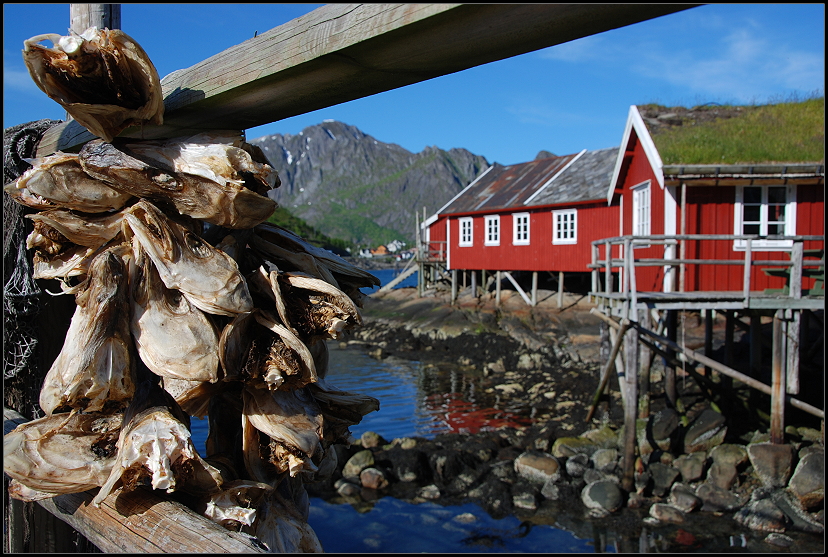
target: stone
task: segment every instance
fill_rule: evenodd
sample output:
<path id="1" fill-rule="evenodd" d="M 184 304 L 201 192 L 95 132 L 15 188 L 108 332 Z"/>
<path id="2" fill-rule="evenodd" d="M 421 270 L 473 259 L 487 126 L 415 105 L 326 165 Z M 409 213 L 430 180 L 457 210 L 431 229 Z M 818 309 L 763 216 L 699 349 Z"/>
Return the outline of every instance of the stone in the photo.
<path id="1" fill-rule="evenodd" d="M 685 519 L 684 513 L 680 510 L 670 505 L 662 503 L 654 503 L 649 510 L 649 515 L 662 523 L 679 524 L 683 523 Z"/>
<path id="2" fill-rule="evenodd" d="M 364 469 L 374 465 L 374 457 L 372 451 L 366 449 L 355 453 L 346 463 L 342 471 L 342 475 L 345 479 L 355 483 L 359 483 L 360 474 Z"/>
<path id="3" fill-rule="evenodd" d="M 696 489 L 696 496 L 700 498 L 703 503 L 701 510 L 703 511 L 720 512 L 733 511 L 743 506 L 744 502 L 739 496 L 729 491 L 716 486 L 707 482 L 702 482 Z"/>
<path id="4" fill-rule="evenodd" d="M 680 418 L 678 412 L 671 408 L 666 408 L 651 415 L 649 421 L 647 431 L 648 440 L 656 446 L 652 447 L 665 451 L 669 451 L 672 445 L 673 439 L 679 425 Z"/>
<path id="5" fill-rule="evenodd" d="M 335 482 L 334 486 L 337 492 L 338 493 L 343 496 L 357 496 L 360 492 L 360 487 L 355 484 L 342 479 L 340 479 Z"/>
<path id="6" fill-rule="evenodd" d="M 681 455 L 673 461 L 672 466 L 678 469 L 684 482 L 695 482 L 703 477 L 706 460 L 706 451 L 699 451 L 686 455 Z"/>
<path id="7" fill-rule="evenodd" d="M 384 446 L 388 443 L 382 436 L 377 433 L 370 431 L 365 431 L 361 436 L 360 441 L 363 448 L 367 449 Z"/>
<path id="8" fill-rule="evenodd" d="M 737 469 L 734 465 L 724 462 L 718 461 L 714 461 L 708 470 L 707 479 L 708 482 L 715 485 L 720 488 L 725 489 L 729 489 L 736 484 L 738 477 Z"/>
<path id="9" fill-rule="evenodd" d="M 727 428 L 725 424 L 725 417 L 721 414 L 709 408 L 702 411 L 688 428 L 685 434 L 684 441 L 684 453 L 691 453 L 699 451 L 709 451 L 714 447 L 721 444 L 726 436 Z"/>
<path id="10" fill-rule="evenodd" d="M 799 461 L 788 484 L 789 491 L 798 498 L 802 507 L 807 510 L 816 510 L 824 504 L 824 482 L 825 474 L 824 451 L 815 451 L 807 454 Z"/>
<path id="11" fill-rule="evenodd" d="M 618 444 L 618 433 L 609 426 L 607 425 L 602 426 L 602 427 L 584 432 L 580 437 L 589 441 L 599 448 L 615 448 Z"/>
<path id="12" fill-rule="evenodd" d="M 671 489 L 668 501 L 671 505 L 685 513 L 693 512 L 702 506 L 702 501 L 694 492 L 690 487 L 682 483 L 674 483 Z"/>
<path id="13" fill-rule="evenodd" d="M 406 437 L 396 439 L 391 443 L 396 443 L 400 448 L 408 450 L 415 448 L 417 445 L 417 440 L 413 438 Z"/>
<path id="14" fill-rule="evenodd" d="M 567 458 L 580 453 L 591 455 L 599 448 L 594 442 L 588 439 L 580 437 L 559 437 L 553 444 L 551 454 L 557 458 Z"/>
<path id="15" fill-rule="evenodd" d="M 431 484 L 421 488 L 418 493 L 419 497 L 429 500 L 434 500 L 440 498 L 441 494 L 439 489 L 435 484 Z"/>
<path id="16" fill-rule="evenodd" d="M 791 475 L 793 452 L 793 448 L 787 444 L 759 443 L 748 444 L 747 451 L 754 473 L 765 487 L 782 487 L 786 486 Z"/>
<path id="17" fill-rule="evenodd" d="M 735 521 L 752 530 L 763 532 L 768 532 L 785 533 L 788 521 L 786 515 L 777 507 L 771 499 L 768 498 L 752 501 L 739 510 L 734 516 Z"/>
<path id="18" fill-rule="evenodd" d="M 522 477 L 536 483 L 543 484 L 549 481 L 558 481 L 561 477 L 561 466 L 559 461 L 553 456 L 549 454 L 536 451 L 527 451 L 520 455 L 514 462 L 515 471 Z"/>
<path id="19" fill-rule="evenodd" d="M 537 495 L 533 492 L 523 492 L 513 495 L 512 499 L 513 507 L 528 510 L 537 510 Z"/>
<path id="20" fill-rule="evenodd" d="M 722 444 L 715 447 L 711 450 L 709 455 L 713 462 L 717 462 L 722 464 L 726 464 L 731 466 L 738 467 L 748 460 L 747 450 L 744 446 L 733 444 Z"/>
<path id="21" fill-rule="evenodd" d="M 770 545 L 777 547 L 784 548 L 788 548 L 792 546 L 794 542 L 794 540 L 788 536 L 780 533 L 770 533 L 764 538 L 764 542 Z"/>
<path id="22" fill-rule="evenodd" d="M 474 514 L 470 513 L 462 513 L 452 518 L 453 521 L 462 524 L 470 524 L 476 522 L 478 519 Z"/>
<path id="23" fill-rule="evenodd" d="M 786 516 L 790 523 L 790 528 L 809 533 L 820 534 L 824 534 L 824 525 L 813 518 L 800 506 L 796 497 L 787 490 L 781 489 L 777 489 L 772 492 L 770 498 L 774 503 Z"/>
<path id="24" fill-rule="evenodd" d="M 673 467 L 659 462 L 653 462 L 648 467 L 653 483 L 652 493 L 658 497 L 663 497 L 669 492 L 672 485 L 679 478 L 679 471 Z"/>
<path id="25" fill-rule="evenodd" d="M 430 466 L 433 472 L 434 479 L 444 484 L 448 484 L 454 479 L 469 469 L 474 469 L 477 464 L 475 457 L 468 452 L 449 449 L 442 449 L 431 454 L 429 457 Z"/>
<path id="26" fill-rule="evenodd" d="M 797 432 L 803 441 L 814 443 L 821 443 L 823 439 L 822 433 L 818 430 L 813 428 L 807 427 L 798 427 Z"/>
<path id="27" fill-rule="evenodd" d="M 581 493 L 581 499 L 587 508 L 598 511 L 598 515 L 602 515 L 614 512 L 621 508 L 624 502 L 624 496 L 623 492 L 618 484 L 610 480 L 600 480 L 588 484 L 584 487 Z"/>
<path id="28" fill-rule="evenodd" d="M 388 487 L 389 483 L 382 471 L 373 467 L 369 467 L 362 470 L 360 474 L 360 483 L 365 488 L 378 490 Z"/>
<path id="29" fill-rule="evenodd" d="M 574 455 L 566 460 L 565 467 L 567 474 L 574 478 L 578 478 L 582 477 L 589 464 L 590 460 L 589 456 L 583 453 Z"/>
<path id="30" fill-rule="evenodd" d="M 590 459 L 592 462 L 595 469 L 601 472 L 610 473 L 614 471 L 617 465 L 618 455 L 618 451 L 614 448 L 603 448 L 595 451 Z"/>
<path id="31" fill-rule="evenodd" d="M 426 453 L 418 449 L 403 449 L 400 445 L 385 451 L 381 454 L 382 461 L 390 464 L 390 471 L 399 481 L 406 482 L 421 482 L 425 483 L 431 481 L 431 469 Z"/>

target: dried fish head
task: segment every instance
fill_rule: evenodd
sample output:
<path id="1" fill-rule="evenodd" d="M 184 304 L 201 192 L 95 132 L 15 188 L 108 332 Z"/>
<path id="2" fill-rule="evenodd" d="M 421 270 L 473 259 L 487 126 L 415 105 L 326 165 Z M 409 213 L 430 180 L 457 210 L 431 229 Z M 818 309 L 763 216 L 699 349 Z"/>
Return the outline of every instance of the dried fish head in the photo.
<path id="1" fill-rule="evenodd" d="M 47 416 L 64 407 L 84 410 L 88 412 L 103 411 L 110 412 L 125 407 L 134 394 L 134 366 L 129 328 L 128 276 L 124 257 L 125 245 L 107 248 L 91 262 L 85 287 L 76 294 L 77 307 L 70 324 L 62 350 L 47 373 L 40 395 L 40 404 Z"/>
<path id="2" fill-rule="evenodd" d="M 114 239 L 121 231 L 123 212 L 100 214 L 87 214 L 65 209 L 55 209 L 25 216 L 35 222 L 35 231 L 52 229 L 71 243 L 91 248 L 99 248 Z"/>
<path id="3" fill-rule="evenodd" d="M 316 471 L 316 466 L 311 462 L 311 458 L 317 451 L 321 451 L 320 440 L 322 433 L 322 415 L 313 398 L 303 388 L 292 391 L 272 391 L 248 386 L 243 390 L 243 414 L 252 426 L 269 437 L 271 441 L 271 462 L 280 472 L 289 471 L 292 477 L 304 470 Z"/>
<path id="4" fill-rule="evenodd" d="M 218 378 L 219 357 L 218 352 L 218 332 L 210 319 L 178 290 L 167 289 L 151 259 L 140 254 L 141 244 L 135 247 L 140 252 L 131 273 L 131 312 L 130 327 L 139 355 L 146 366 L 156 374 L 162 377 L 197 382 L 216 382 Z"/>
<path id="5" fill-rule="evenodd" d="M 254 369 L 251 375 L 255 377 L 261 376 L 269 388 L 273 389 L 290 390 L 300 388 L 317 380 L 315 364 L 312 354 L 304 343 L 288 329 L 276 322 L 272 315 L 267 312 L 258 309 L 253 313 L 257 322 L 267 328 L 276 335 L 270 342 L 263 345 L 268 348 L 261 369 Z M 255 361 L 255 354 L 249 359 Z"/>
<path id="6" fill-rule="evenodd" d="M 257 509 L 264 499 L 273 489 L 269 484 L 245 480 L 238 480 L 231 482 L 225 483 L 220 492 L 211 495 L 207 500 L 202 514 L 216 523 L 231 529 L 236 529 L 239 525 L 252 526 L 256 519 Z"/>
<path id="7" fill-rule="evenodd" d="M 277 209 L 275 201 L 246 187 L 248 172 L 238 173 L 239 179 L 230 180 L 225 177 L 214 176 L 218 181 L 199 175 L 176 171 L 172 163 L 151 158 L 129 148 L 153 152 L 149 147 L 137 144 L 117 145 L 98 140 L 86 144 L 79 153 L 79 160 L 86 173 L 109 184 L 115 189 L 162 204 L 171 205 L 181 214 L 200 219 L 212 224 L 234 229 L 248 229 L 266 220 Z M 221 168 L 230 164 L 221 159 L 216 163 L 215 157 L 201 162 L 209 168 Z"/>
<path id="8" fill-rule="evenodd" d="M 116 444 L 123 418 L 122 414 L 106 415 L 95 413 L 72 413 L 49 416 L 22 424 L 4 436 L 3 466 L 6 474 L 30 490 L 43 493 L 50 497 L 56 494 L 81 492 L 103 485 L 109 475 L 116 458 Z M 44 496 L 21 489 L 16 489 L 17 498 L 30 501 Z"/>
<path id="9" fill-rule="evenodd" d="M 105 183 L 86 174 L 81 167 L 78 155 L 59 152 L 46 157 L 34 159 L 31 167 L 15 181 L 5 186 L 5 191 L 18 203 L 40 210 L 59 208 L 70 209 L 90 213 L 98 213 L 116 211 L 124 207 L 131 198 L 131 194 L 114 189 Z"/>
<path id="10" fill-rule="evenodd" d="M 206 313 L 231 316 L 254 309 L 253 303 L 245 280 L 233 259 L 204 241 L 200 237 L 168 218 L 149 202 L 142 200 L 130 208 L 124 216 L 134 236 L 133 241 L 137 241 L 153 262 L 167 288 L 180 290 L 189 301 Z"/>
<path id="11" fill-rule="evenodd" d="M 287 284 L 287 288 L 282 288 L 285 305 L 292 307 L 288 313 L 291 317 L 295 327 L 300 330 L 304 338 L 323 337 L 337 339 L 343 338 L 344 332 L 362 325 L 362 318 L 354 302 L 343 292 L 326 281 L 298 273 L 286 273 L 281 277 Z"/>
<path id="12" fill-rule="evenodd" d="M 73 33 L 67 36 L 52 34 L 39 35 L 24 41 L 23 57 L 32 78 L 40 89 L 57 102 L 76 120 L 94 134 L 110 141 L 127 127 L 149 123 L 159 125 L 163 123 L 164 106 L 160 81 L 157 71 L 145 52 L 135 40 L 120 30 L 99 29 L 92 27 L 80 35 Z M 50 40 L 53 46 L 48 48 L 38 43 Z"/>
<path id="13" fill-rule="evenodd" d="M 70 246 L 52 256 L 47 255 L 40 251 L 36 251 L 33 257 L 33 278 L 38 279 L 65 279 L 87 275 L 91 261 L 99 254 L 98 250 L 81 246 Z"/>

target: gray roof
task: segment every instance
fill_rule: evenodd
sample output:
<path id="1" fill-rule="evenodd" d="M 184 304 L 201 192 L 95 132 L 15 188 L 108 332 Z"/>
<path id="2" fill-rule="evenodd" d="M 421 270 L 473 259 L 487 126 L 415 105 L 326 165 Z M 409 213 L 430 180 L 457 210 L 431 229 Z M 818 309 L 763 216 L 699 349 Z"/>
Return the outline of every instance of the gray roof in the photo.
<path id="1" fill-rule="evenodd" d="M 618 147 L 585 152 L 570 165 L 545 188 L 536 195 L 527 205 L 548 205 L 596 200 L 606 200 L 607 193 L 611 180 L 618 153 Z"/>

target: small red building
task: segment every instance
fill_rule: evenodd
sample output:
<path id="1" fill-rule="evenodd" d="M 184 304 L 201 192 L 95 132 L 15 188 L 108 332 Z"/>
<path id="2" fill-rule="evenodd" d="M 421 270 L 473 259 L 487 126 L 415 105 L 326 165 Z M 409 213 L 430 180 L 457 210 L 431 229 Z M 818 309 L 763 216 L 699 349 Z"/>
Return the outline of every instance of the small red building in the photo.
<path id="1" fill-rule="evenodd" d="M 456 270 L 579 272 L 587 273 L 591 255 L 591 241 L 620 234 L 617 201 L 607 204 L 606 197 L 617 155 L 617 147 L 562 156 L 555 156 L 507 166 L 496 164 L 488 169 L 424 223 L 426 241 L 432 254 L 444 253 L 447 269 Z"/>
<path id="2" fill-rule="evenodd" d="M 750 241 L 753 261 L 788 259 L 793 241 L 771 236 L 824 235 L 824 163 L 663 164 L 657 146 L 658 134 L 651 134 L 637 107 L 632 105 L 605 200 L 611 206 L 620 205 L 620 234 L 637 236 L 689 234 L 724 235 L 758 235 L 763 238 Z M 678 274 L 665 267 L 643 267 L 635 270 L 638 291 L 727 291 L 743 289 L 743 267 L 736 265 L 688 265 L 681 285 Z M 745 260 L 746 242 L 743 238 L 720 240 L 685 240 L 683 259 L 728 260 Z M 635 258 L 678 258 L 679 246 L 647 245 L 635 248 Z M 751 274 L 750 291 L 784 287 L 786 279 L 755 271 Z M 806 241 L 803 249 L 823 249 L 824 242 Z M 812 288 L 814 279 L 806 280 L 802 288 Z"/>

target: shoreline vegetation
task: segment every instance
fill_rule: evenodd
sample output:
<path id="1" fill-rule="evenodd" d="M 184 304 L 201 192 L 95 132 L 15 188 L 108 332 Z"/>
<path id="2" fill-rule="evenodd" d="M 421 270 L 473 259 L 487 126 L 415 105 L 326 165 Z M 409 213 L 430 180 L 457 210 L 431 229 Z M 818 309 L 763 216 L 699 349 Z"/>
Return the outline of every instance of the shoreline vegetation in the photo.
<path id="1" fill-rule="evenodd" d="M 442 504 L 477 503 L 495 518 L 512 514 L 531 523 L 556 525 L 590 539 L 596 520 L 634 544 L 643 531 L 658 532 L 673 549 L 724 548 L 729 535 L 746 541 L 747 550 L 821 552 L 824 548 L 824 425 L 802 422 L 791 412 L 784 445 L 772 445 L 757 408 L 767 408 L 765 401 L 744 389 L 739 393 L 742 404 L 713 404 L 687 374 L 678 369 L 680 406 L 669 409 L 659 386 L 662 369 L 658 360 L 652 368 L 651 416 L 639 422 L 635 491 L 621 490 L 623 413 L 617 378 L 613 377 L 592 421 L 584 421 L 598 384 L 602 351 L 599 319 L 588 312 L 591 306 L 582 295 L 565 293 L 563 308 L 557 308 L 556 292 L 539 290 L 537 307 L 529 307 L 514 290 L 501 291 L 501 306 L 496 308 L 492 292 L 476 298 L 462 290 L 456 304 L 451 306 L 446 286 L 418 295 L 415 287 L 367 295 L 362 312 L 364 325 L 342 344 L 362 349 L 374 358 L 400 357 L 482 374 L 484 387 L 504 400 L 514 396 L 531 405 L 532 426 L 464 434 L 442 434 L 431 440 L 419 437 L 388 440 L 379 432 L 367 432 L 350 447 L 338 446 L 338 467 L 329 480 L 308 486 L 311 495 L 363 508 L 385 494 L 412 502 L 433 501 Z M 683 339 L 691 348 L 704 345 L 704 328 L 697 316 L 688 316 Z M 716 326 L 714 347 L 719 350 L 724 328 Z"/>

